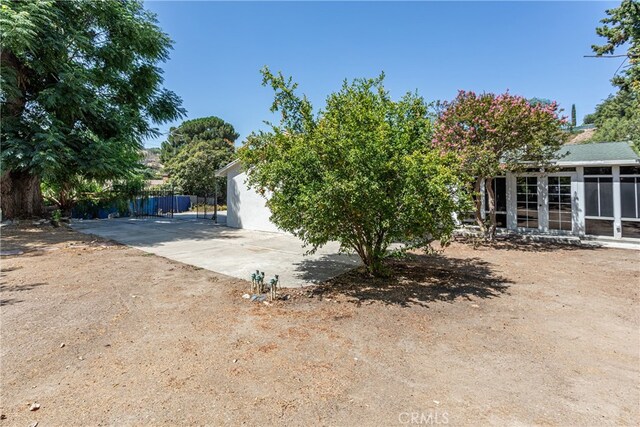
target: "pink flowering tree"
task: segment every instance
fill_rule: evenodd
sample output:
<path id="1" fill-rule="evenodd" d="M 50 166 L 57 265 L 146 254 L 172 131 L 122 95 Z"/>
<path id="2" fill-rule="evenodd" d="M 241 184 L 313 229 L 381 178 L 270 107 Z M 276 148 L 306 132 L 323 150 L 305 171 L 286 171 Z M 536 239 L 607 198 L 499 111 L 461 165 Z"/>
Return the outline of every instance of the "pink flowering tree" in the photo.
<path id="1" fill-rule="evenodd" d="M 559 117 L 557 103 L 540 103 L 530 102 L 525 98 L 507 93 L 497 95 L 489 93 L 477 94 L 473 92 L 460 91 L 457 97 L 451 102 L 446 102 L 436 124 L 433 140 L 435 146 L 445 153 L 454 152 L 458 154 L 467 173 L 474 177 L 475 205 L 475 219 L 487 240 L 493 240 L 496 233 L 496 208 L 493 178 L 502 175 L 507 171 L 516 172 L 525 168 L 548 166 L 565 139 L 565 133 L 562 128 L 567 118 Z M 482 212 L 483 208 L 480 194 L 482 181 L 485 183 L 489 216 L 483 217 Z"/>

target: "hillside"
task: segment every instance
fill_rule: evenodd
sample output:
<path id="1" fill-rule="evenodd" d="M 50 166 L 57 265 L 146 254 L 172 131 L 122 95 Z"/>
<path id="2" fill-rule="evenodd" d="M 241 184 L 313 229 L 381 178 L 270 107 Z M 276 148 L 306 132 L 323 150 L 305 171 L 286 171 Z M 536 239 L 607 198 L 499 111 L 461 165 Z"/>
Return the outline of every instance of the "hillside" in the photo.
<path id="1" fill-rule="evenodd" d="M 148 149 L 142 149 L 144 157 L 142 161 L 142 164 L 147 167 L 154 171 L 157 176 L 161 176 L 164 172 L 164 167 L 160 160 L 160 152 L 159 148 L 152 148 Z"/>
<path id="2" fill-rule="evenodd" d="M 581 144 L 590 141 L 594 134 L 596 130 L 595 128 L 588 128 L 590 129 L 585 129 L 571 136 L 565 144 Z"/>

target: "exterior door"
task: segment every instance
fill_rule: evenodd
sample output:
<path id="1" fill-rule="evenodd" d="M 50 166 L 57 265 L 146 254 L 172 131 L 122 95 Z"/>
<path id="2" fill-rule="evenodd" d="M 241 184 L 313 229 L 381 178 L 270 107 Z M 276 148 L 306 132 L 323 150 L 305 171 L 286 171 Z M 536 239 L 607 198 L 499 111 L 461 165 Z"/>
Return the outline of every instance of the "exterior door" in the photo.
<path id="1" fill-rule="evenodd" d="M 572 189 L 572 176 L 549 176 L 547 189 L 548 193 L 548 230 L 552 232 L 557 231 L 568 232 L 572 232 L 573 228 L 573 212 Z"/>
<path id="2" fill-rule="evenodd" d="M 520 176 L 516 178 L 516 184 L 517 192 L 516 197 L 517 209 L 516 214 L 517 226 L 519 229 L 534 230 L 539 230 L 540 224 L 539 199 L 538 180 L 538 176 Z"/>

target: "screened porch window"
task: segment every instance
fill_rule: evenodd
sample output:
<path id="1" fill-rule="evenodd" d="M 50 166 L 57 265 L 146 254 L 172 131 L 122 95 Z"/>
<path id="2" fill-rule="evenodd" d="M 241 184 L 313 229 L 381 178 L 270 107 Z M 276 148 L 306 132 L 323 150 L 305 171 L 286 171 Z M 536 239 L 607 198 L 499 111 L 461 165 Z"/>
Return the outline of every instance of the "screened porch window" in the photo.
<path id="1" fill-rule="evenodd" d="M 621 215 L 622 237 L 640 238 L 640 167 L 621 167 L 620 170 L 621 175 L 620 180 Z"/>
<path id="2" fill-rule="evenodd" d="M 585 222 L 586 234 L 596 235 L 613 236 L 613 180 L 611 176 L 605 176 L 611 174 L 611 168 L 585 168 Z M 587 174 L 593 174 L 588 177 Z"/>
<path id="3" fill-rule="evenodd" d="M 493 188 L 495 196 L 496 212 L 496 225 L 500 228 L 507 228 L 507 213 L 506 190 L 506 177 L 497 177 L 493 179 Z M 488 195 L 486 189 L 485 190 L 485 214 L 489 216 Z"/>

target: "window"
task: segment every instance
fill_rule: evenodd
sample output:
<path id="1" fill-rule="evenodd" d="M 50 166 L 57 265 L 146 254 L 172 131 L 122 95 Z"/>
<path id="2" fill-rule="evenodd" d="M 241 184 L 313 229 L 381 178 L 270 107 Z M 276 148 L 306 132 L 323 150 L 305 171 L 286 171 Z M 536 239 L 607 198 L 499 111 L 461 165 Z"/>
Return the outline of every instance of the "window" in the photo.
<path id="1" fill-rule="evenodd" d="M 622 237 L 627 238 L 640 238 L 640 221 L 628 221 L 622 220 L 621 224 L 622 226 Z"/>
<path id="2" fill-rule="evenodd" d="M 610 167 L 585 167 L 584 170 L 584 175 L 611 175 L 612 173 L 612 168 Z"/>
<path id="3" fill-rule="evenodd" d="M 620 174 L 623 175 L 640 175 L 640 166 L 621 166 L 620 169 Z"/>
<path id="4" fill-rule="evenodd" d="M 585 229 L 586 234 L 591 235 L 613 236 L 613 220 L 586 219 L 585 222 L 586 231 Z"/>
<path id="5" fill-rule="evenodd" d="M 620 188 L 621 210 L 621 217 L 622 237 L 640 238 L 640 167 L 636 166 L 624 166 L 620 168 Z"/>
<path id="6" fill-rule="evenodd" d="M 587 217 L 604 217 L 609 218 L 613 217 L 613 181 L 611 177 L 585 177 L 585 202 L 586 206 L 585 213 Z"/>
<path id="7" fill-rule="evenodd" d="M 549 213 L 549 229 L 553 230 L 572 231 L 572 226 L 571 177 L 565 176 L 566 177 L 549 176 L 548 181 Z"/>
<path id="8" fill-rule="evenodd" d="M 517 226 L 525 228 L 538 228 L 538 209 L 537 186 L 537 177 L 517 177 Z"/>
<path id="9" fill-rule="evenodd" d="M 624 176 L 620 178 L 621 214 L 622 218 L 640 218 L 640 177 L 628 177 Z"/>
<path id="10" fill-rule="evenodd" d="M 507 209 L 506 196 L 506 177 L 497 177 L 493 179 L 493 188 L 495 196 L 496 212 L 496 226 L 502 228 L 506 228 Z M 485 212 L 488 216 L 489 211 L 488 200 L 488 196 L 485 188 Z"/>
<path id="11" fill-rule="evenodd" d="M 585 188 L 585 234 L 594 235 L 613 236 L 614 232 L 613 209 L 613 180 L 611 176 L 612 171 L 611 167 L 584 167 L 585 176 L 584 180 Z"/>

